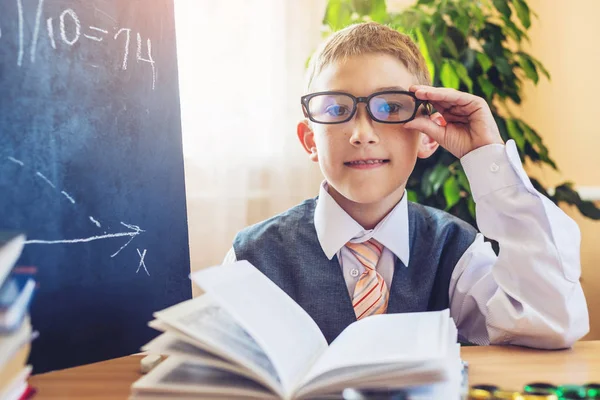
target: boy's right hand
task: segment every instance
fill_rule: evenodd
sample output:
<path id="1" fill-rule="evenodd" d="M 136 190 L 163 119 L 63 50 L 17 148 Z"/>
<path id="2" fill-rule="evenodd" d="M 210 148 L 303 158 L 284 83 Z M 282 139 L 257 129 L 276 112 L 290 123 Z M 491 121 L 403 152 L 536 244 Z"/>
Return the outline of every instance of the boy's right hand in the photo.
<path id="1" fill-rule="evenodd" d="M 414 93 L 418 99 L 428 101 L 439 111 L 428 117 L 424 116 L 415 118 L 405 124 L 405 128 L 418 130 L 428 135 L 456 157 L 460 158 L 471 151 L 490 144 L 504 144 L 488 104 L 484 99 L 469 93 L 461 92 L 455 89 L 443 88 L 421 85 L 413 85 L 408 89 Z"/>

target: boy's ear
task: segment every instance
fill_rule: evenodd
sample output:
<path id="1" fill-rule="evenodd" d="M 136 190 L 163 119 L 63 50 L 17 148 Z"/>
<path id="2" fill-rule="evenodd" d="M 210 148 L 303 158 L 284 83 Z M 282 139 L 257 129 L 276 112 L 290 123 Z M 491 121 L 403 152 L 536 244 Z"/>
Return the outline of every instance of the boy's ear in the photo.
<path id="1" fill-rule="evenodd" d="M 318 162 L 318 157 L 316 144 L 314 138 L 314 133 L 307 119 L 306 119 L 299 122 L 297 126 L 297 135 L 303 147 L 308 154 L 310 159 L 315 162 Z"/>
<path id="2" fill-rule="evenodd" d="M 426 134 L 421 132 L 419 140 L 420 140 L 418 150 L 417 157 L 424 159 L 429 157 L 438 149 L 439 145 L 436 141 Z"/>

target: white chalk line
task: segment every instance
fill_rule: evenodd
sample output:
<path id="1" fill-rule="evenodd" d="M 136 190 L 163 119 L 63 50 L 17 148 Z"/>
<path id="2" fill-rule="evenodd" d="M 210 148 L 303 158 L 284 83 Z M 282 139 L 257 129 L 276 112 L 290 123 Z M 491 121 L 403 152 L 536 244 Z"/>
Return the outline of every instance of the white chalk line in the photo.
<path id="1" fill-rule="evenodd" d="M 65 191 L 61 191 L 62 194 L 73 204 L 75 204 L 75 200 L 67 193 Z"/>
<path id="2" fill-rule="evenodd" d="M 79 19 L 76 13 L 71 9 L 66 9 L 60 16 L 60 24 L 61 36 L 64 42 L 70 46 L 73 46 L 78 40 L 81 34 L 81 24 Z M 65 17 L 67 14 L 70 15 L 74 22 L 76 27 L 75 38 L 69 41 L 66 36 L 65 21 Z"/>
<path id="3" fill-rule="evenodd" d="M 98 37 L 85 34 L 84 33 L 84 37 L 88 38 L 89 39 L 95 41 L 100 42 L 104 39 Z"/>
<path id="4" fill-rule="evenodd" d="M 48 183 L 52 188 L 56 189 L 56 187 L 49 179 L 39 172 L 36 172 L 37 177 L 38 176 Z"/>
<path id="5" fill-rule="evenodd" d="M 99 228 L 101 228 L 101 224 L 91 216 L 89 216 L 89 219 Z"/>
<path id="6" fill-rule="evenodd" d="M 9 156 L 8 159 L 13 162 L 20 165 L 20 166 L 24 166 L 24 163 L 21 161 Z"/>
<path id="7" fill-rule="evenodd" d="M 92 30 L 98 31 L 105 34 L 108 34 L 108 31 L 103 29 L 91 26 L 89 28 Z"/>
<path id="8" fill-rule="evenodd" d="M 139 249 L 136 249 L 138 254 L 140 258 L 140 263 L 137 268 L 136 273 L 137 274 L 142 266 L 146 272 L 149 277 L 150 275 L 146 267 L 144 260 L 145 254 L 146 256 L 147 249 L 144 249 L 143 253 L 140 253 Z"/>
<path id="9" fill-rule="evenodd" d="M 35 61 L 37 46 L 38 39 L 42 12 L 43 8 L 43 4 L 44 0 L 39 0 L 37 9 L 33 35 L 32 45 L 30 51 L 30 59 L 33 64 Z"/>
<path id="10" fill-rule="evenodd" d="M 152 68 L 152 80 L 153 78 L 152 90 L 155 90 L 156 76 L 155 66 L 155 62 L 152 57 L 152 51 L 151 40 L 147 38 L 148 59 L 143 58 L 141 55 L 141 36 L 139 32 L 137 34 L 137 51 L 136 58 L 138 62 L 142 61 L 150 63 Z"/>
<path id="11" fill-rule="evenodd" d="M 18 15 L 19 45 L 17 64 L 19 67 L 22 66 L 22 62 L 24 50 L 23 37 L 24 36 L 23 31 L 23 23 L 24 25 L 23 16 L 23 11 L 22 0 L 17 0 Z"/>
<path id="12" fill-rule="evenodd" d="M 96 11 L 102 14 L 108 18 L 115 23 L 117 23 L 117 20 L 109 15 L 109 14 L 101 10 L 94 6 L 95 11 Z"/>
<path id="13" fill-rule="evenodd" d="M 26 244 L 68 244 L 85 243 L 93 241 L 108 239 L 112 238 L 125 237 L 129 236 L 132 238 L 126 243 L 128 243 L 140 233 L 145 231 L 134 225 L 125 224 L 121 222 L 124 226 L 129 227 L 133 227 L 138 228 L 132 232 L 126 232 L 94 236 L 86 238 L 75 239 L 59 240 L 29 240 L 24 243 Z M 124 247 L 124 245 L 119 251 Z M 119 253 L 117 252 L 115 255 Z"/>
<path id="14" fill-rule="evenodd" d="M 127 69 L 127 64 L 129 49 L 131 30 L 132 29 L 126 28 L 121 28 L 114 36 L 115 41 L 117 38 L 123 31 L 127 32 L 125 47 L 124 56 L 122 67 L 123 71 Z"/>
<path id="15" fill-rule="evenodd" d="M 54 37 L 53 19 L 52 18 L 48 18 L 46 22 L 47 23 L 47 27 L 48 35 L 50 39 L 51 45 L 53 49 L 56 49 L 56 43 Z"/>

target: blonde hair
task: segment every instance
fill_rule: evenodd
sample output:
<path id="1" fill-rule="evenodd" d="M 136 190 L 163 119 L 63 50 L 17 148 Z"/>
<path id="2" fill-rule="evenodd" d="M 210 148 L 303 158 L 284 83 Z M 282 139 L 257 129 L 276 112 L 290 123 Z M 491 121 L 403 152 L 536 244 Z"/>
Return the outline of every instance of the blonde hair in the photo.
<path id="1" fill-rule="evenodd" d="M 431 85 L 431 78 L 424 58 L 417 46 L 408 35 L 403 34 L 387 26 L 372 22 L 366 22 L 352 25 L 334 33 L 322 43 L 312 56 L 308 66 L 305 89 L 309 91 L 312 83 L 325 67 L 337 61 L 342 61 L 354 56 L 376 53 L 382 53 L 391 55 L 398 59 L 417 79 L 418 84 Z"/>

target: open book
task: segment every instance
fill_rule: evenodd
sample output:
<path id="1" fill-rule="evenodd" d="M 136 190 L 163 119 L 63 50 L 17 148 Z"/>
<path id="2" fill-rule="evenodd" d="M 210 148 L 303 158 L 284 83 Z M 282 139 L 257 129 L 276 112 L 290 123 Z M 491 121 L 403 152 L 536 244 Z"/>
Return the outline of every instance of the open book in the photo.
<path id="1" fill-rule="evenodd" d="M 459 398 L 461 368 L 457 331 L 448 311 L 379 315 L 367 317 L 348 326 L 329 346 L 317 325 L 304 310 L 276 285 L 247 261 L 240 261 L 233 264 L 209 268 L 193 274 L 191 279 L 207 293 L 201 296 L 155 313 L 150 326 L 164 333 L 142 348 L 151 353 L 170 355 L 167 359 L 132 385 L 132 399 L 150 399 L 210 397 L 234 398 L 282 398 L 287 399 L 320 397 L 340 394 L 346 389 L 397 389 L 410 388 L 416 395 L 410 398 Z"/>

